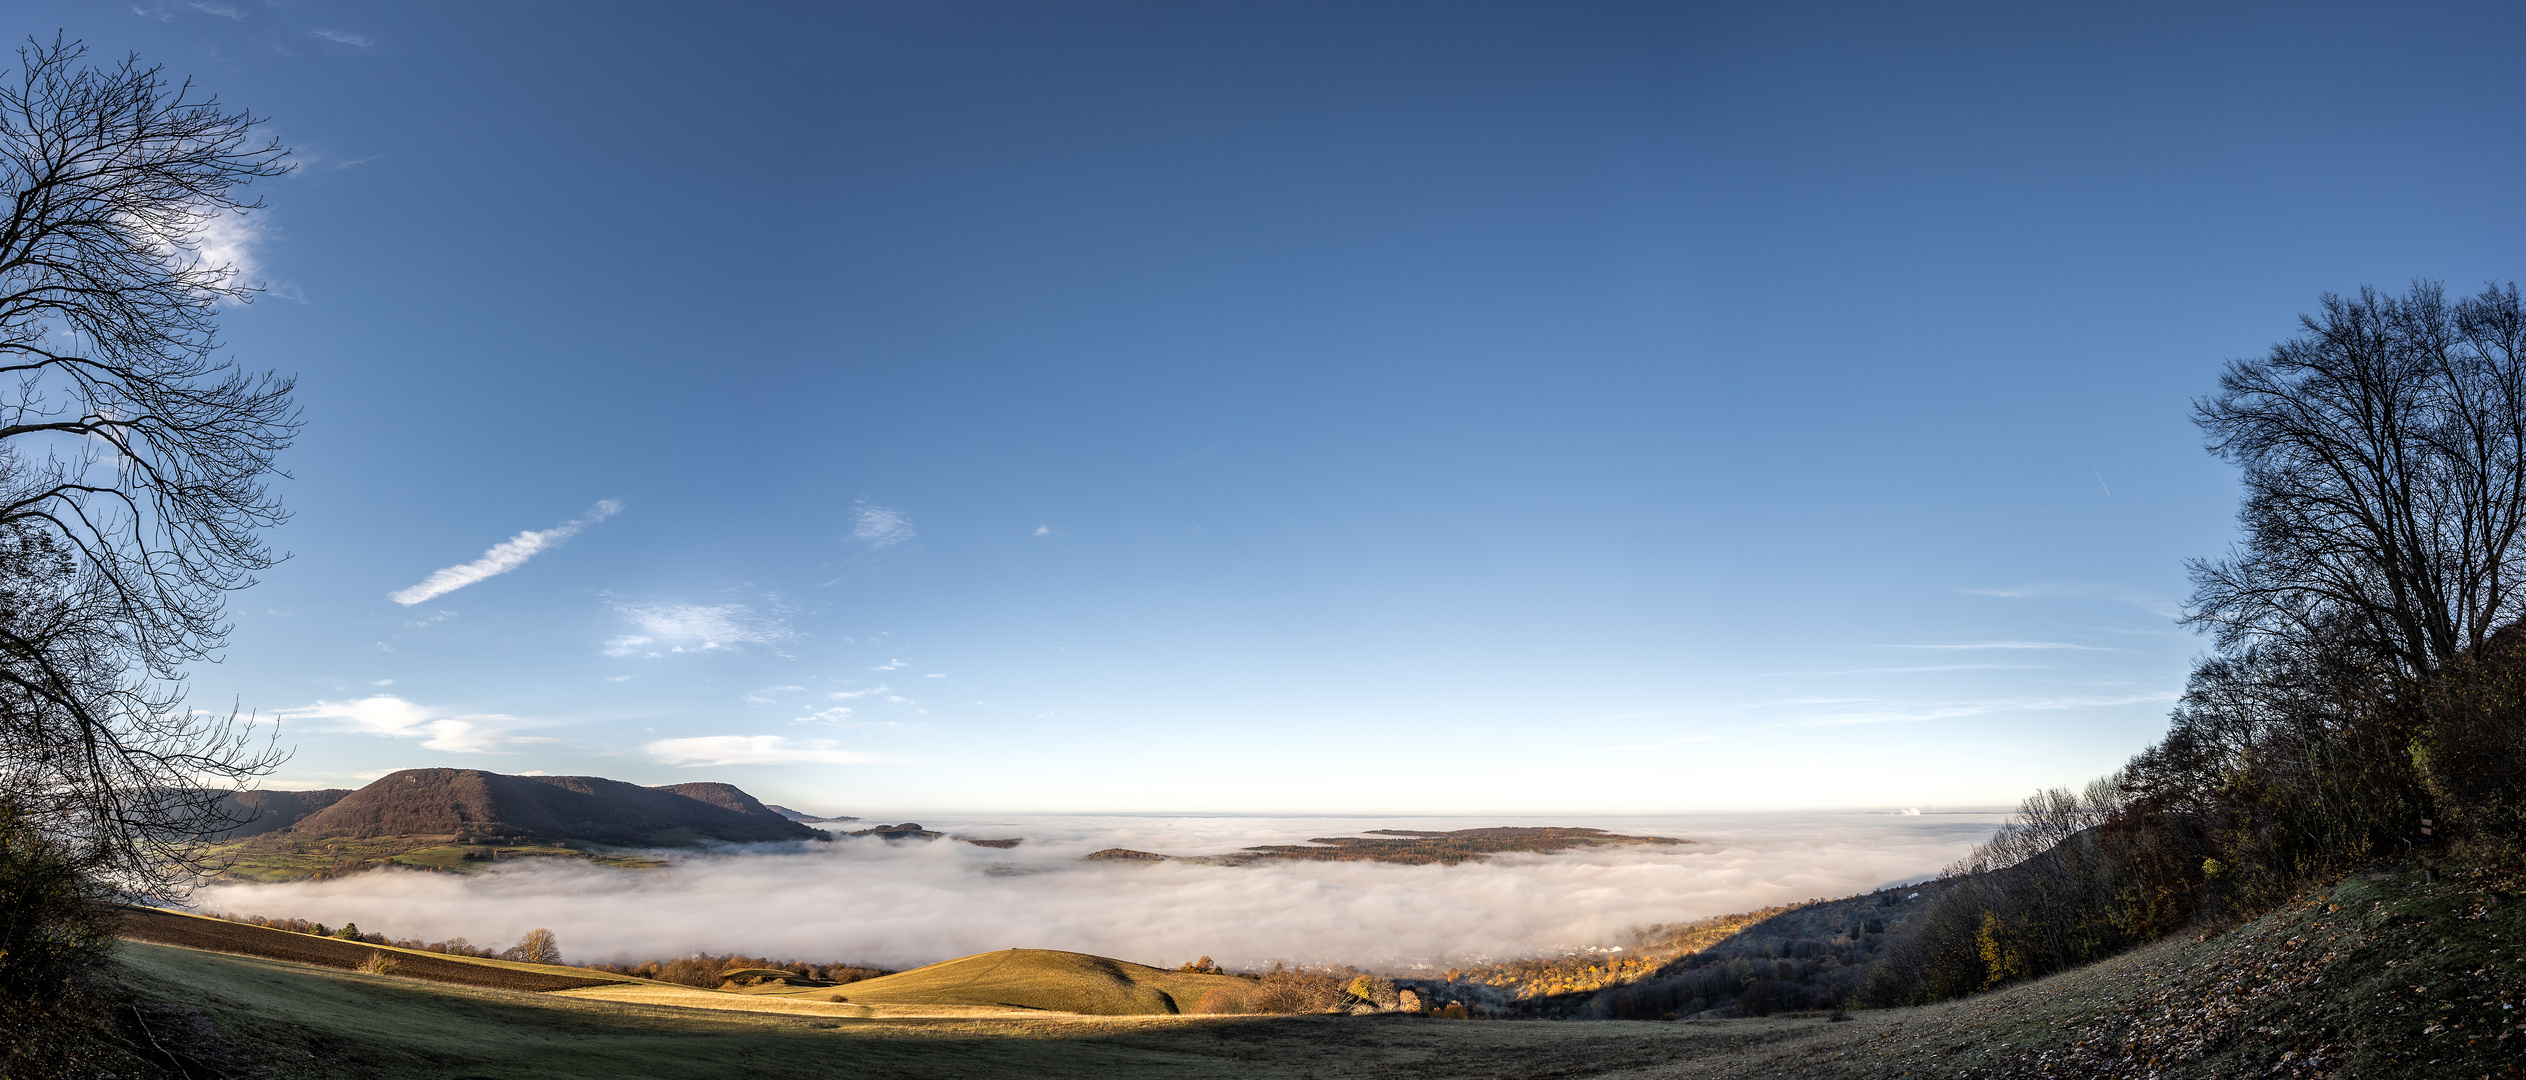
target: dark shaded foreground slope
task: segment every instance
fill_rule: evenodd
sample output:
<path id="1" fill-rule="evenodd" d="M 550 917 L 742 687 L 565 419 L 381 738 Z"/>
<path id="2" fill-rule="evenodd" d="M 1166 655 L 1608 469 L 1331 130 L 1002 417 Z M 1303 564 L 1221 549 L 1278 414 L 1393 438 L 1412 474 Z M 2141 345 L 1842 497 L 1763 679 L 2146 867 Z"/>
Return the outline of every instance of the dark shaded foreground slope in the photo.
<path id="1" fill-rule="evenodd" d="M 2526 881 L 2511 873 L 2440 874 L 2411 870 L 2361 875 L 2321 888 L 2227 934 L 2171 940 L 2062 975 L 1945 1005 L 1854 1014 L 1867 1019 L 1815 1039 L 1708 1061 L 1682 1063 L 1657 1075 L 1681 1077 L 1755 1077 L 2156 1078 L 2188 1080 L 2254 1076 L 2442 1080 L 2526 1077 Z"/>

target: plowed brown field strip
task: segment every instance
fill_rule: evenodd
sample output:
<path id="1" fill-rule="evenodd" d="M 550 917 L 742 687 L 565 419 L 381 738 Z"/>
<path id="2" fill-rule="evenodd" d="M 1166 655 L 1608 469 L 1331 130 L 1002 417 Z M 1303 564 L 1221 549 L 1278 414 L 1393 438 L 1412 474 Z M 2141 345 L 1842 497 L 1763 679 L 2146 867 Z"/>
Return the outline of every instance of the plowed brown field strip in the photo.
<path id="1" fill-rule="evenodd" d="M 385 952 L 394 962 L 394 975 L 486 988 L 539 992 L 612 985 L 626 980 L 558 975 L 463 962 L 431 954 L 384 950 L 365 944 L 140 908 L 124 908 L 120 936 L 142 941 L 352 970 L 374 953 Z"/>

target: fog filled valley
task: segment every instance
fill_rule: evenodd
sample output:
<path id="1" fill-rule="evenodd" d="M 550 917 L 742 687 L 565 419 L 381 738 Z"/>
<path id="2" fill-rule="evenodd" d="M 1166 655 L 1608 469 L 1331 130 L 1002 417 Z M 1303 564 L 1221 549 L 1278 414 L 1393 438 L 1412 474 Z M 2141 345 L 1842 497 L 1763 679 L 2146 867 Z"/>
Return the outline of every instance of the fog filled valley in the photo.
<path id="1" fill-rule="evenodd" d="M 0 96 L 0 603 L 0 1080 L 1131 1080 L 1135 1078 L 1763 1080 L 2526 1080 L 2526 292 L 2516 281 L 2514 6 L 2423 15 L 2064 5 L 1873 11 L 1738 5 L 595 4 L 395 5 L 33 2 Z"/>
<path id="2" fill-rule="evenodd" d="M 567 959 L 588 964 L 729 953 L 905 968 L 1009 946 L 1079 951 L 1168 967 L 1205 956 L 1235 968 L 1281 962 L 1403 971 L 1623 946 L 1640 929 L 1816 898 L 1836 898 L 1933 875 L 1990 834 L 2001 813 L 1834 813 L 1585 819 L 1047 816 L 923 819 L 923 826 L 961 836 L 1024 838 L 1017 848 L 873 837 L 665 852 L 663 869 L 631 870 L 558 860 L 516 860 L 470 876 L 390 868 L 326 880 L 278 883 L 222 882 L 195 895 L 195 909 L 358 926 L 397 937 L 504 944 L 537 927 L 553 930 Z M 1451 865 L 1297 861 L 1242 865 L 1084 861 L 1086 854 L 1114 847 L 1192 856 L 1385 829 L 1444 830 L 1503 824 L 1574 825 L 1696 841 L 1676 847 L 1607 846 L 1545 855 L 1508 854 Z"/>

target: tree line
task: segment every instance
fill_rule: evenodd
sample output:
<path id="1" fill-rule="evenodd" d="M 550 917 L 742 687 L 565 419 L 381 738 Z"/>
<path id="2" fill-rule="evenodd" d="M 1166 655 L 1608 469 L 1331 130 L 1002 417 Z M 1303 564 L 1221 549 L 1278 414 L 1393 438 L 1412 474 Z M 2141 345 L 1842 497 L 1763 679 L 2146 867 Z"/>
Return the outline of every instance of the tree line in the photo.
<path id="1" fill-rule="evenodd" d="M 1880 1004 L 1937 1000 L 2063 970 L 2202 923 L 2221 925 L 2267 910 L 2302 888 L 2387 859 L 2516 865 L 2526 833 L 2526 386 L 2526 309 L 2514 284 L 2451 300 L 2434 282 L 2401 292 L 2330 296 L 2265 356 L 2231 363 L 2194 415 L 2211 451 L 2242 470 L 2241 538 L 2227 556 L 2193 562 L 2189 623 L 2212 632 L 2216 647 L 2194 667 L 2165 737 L 2083 791 L 2047 790 L 2025 800 L 2009 825 L 1947 872 L 1938 900 L 1865 986 L 1861 999 Z"/>
<path id="2" fill-rule="evenodd" d="M 320 922 L 294 917 L 270 917 L 210 912 L 210 918 L 288 932 L 450 955 L 558 965 L 563 963 L 557 936 L 547 928 L 536 928 L 523 935 L 517 943 L 504 949 L 477 945 L 462 936 L 428 942 L 418 938 L 395 938 L 383 933 L 363 932 L 354 921 L 333 929 Z"/>

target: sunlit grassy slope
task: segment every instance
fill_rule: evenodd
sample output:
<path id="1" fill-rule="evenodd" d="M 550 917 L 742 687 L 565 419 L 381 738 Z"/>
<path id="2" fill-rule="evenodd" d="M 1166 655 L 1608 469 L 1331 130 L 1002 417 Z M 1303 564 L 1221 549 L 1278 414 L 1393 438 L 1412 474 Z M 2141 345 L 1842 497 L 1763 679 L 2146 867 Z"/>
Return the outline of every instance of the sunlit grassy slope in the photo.
<path id="1" fill-rule="evenodd" d="M 1234 1000 L 1244 997 L 1254 984 L 1238 977 L 1172 971 L 1080 953 L 1028 948 L 979 954 L 848 985 L 834 991 L 854 1004 L 1003 1006 L 1098 1015 L 1160 1015 L 1192 1012 L 1204 994 L 1216 992 Z"/>
<path id="2" fill-rule="evenodd" d="M 1173 971 L 1081 953 L 1047 950 L 1012 949 L 960 958 L 888 976 L 835 986 L 768 981 L 763 985 L 704 990 L 659 983 L 629 984 L 562 991 L 577 999 L 848 1018 L 1018 1016 L 1030 1011 L 1102 1016 L 1167 1016 L 1194 1012 L 1207 995 L 1217 995 L 1223 1011 L 1240 1011 L 1258 984 L 1238 977 Z"/>

